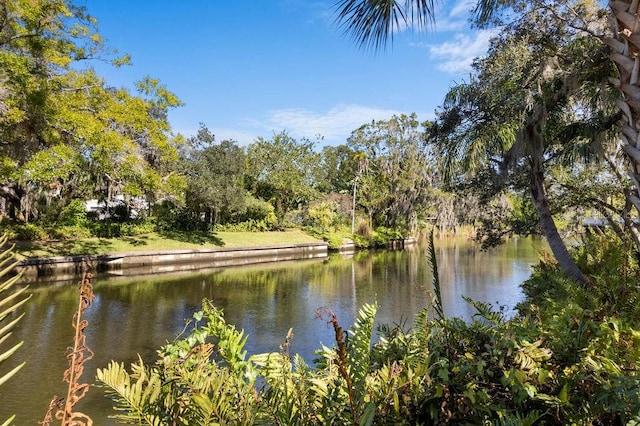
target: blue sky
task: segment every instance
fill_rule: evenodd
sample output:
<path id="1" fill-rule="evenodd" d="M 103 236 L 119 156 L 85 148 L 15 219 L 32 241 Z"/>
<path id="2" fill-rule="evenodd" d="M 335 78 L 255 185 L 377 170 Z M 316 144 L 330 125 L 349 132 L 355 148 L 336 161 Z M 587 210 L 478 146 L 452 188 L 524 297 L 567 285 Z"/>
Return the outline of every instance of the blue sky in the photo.
<path id="1" fill-rule="evenodd" d="M 470 0 L 446 0 L 439 9 L 436 27 L 422 34 L 410 32 L 396 34 L 392 45 L 382 52 L 362 51 L 335 23 L 334 0 L 192 0 L 178 1 L 156 0 L 79 0 L 99 22 L 99 31 L 111 47 L 132 56 L 133 66 L 116 69 L 96 65 L 97 70 L 111 85 L 133 87 L 134 82 L 148 75 L 159 79 L 184 102 L 185 106 L 171 111 L 169 118 L 174 131 L 190 137 L 203 122 L 216 136 L 216 140 L 233 139 L 246 146 L 259 136 L 269 139 L 274 132 L 286 131 L 295 138 L 323 136 L 322 144 L 338 145 L 345 142 L 351 131 L 372 120 L 388 119 L 394 114 L 415 112 L 421 120 L 431 119 L 448 88 L 468 75 L 471 59 L 485 52 L 490 33 L 468 30 L 467 13 L 471 6 Z"/>

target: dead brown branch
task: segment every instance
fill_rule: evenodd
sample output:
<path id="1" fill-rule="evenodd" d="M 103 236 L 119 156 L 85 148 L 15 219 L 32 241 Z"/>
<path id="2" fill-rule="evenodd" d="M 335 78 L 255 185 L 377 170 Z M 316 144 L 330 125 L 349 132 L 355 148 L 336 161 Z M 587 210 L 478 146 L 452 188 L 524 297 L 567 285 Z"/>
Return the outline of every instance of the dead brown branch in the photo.
<path id="1" fill-rule="evenodd" d="M 75 406 L 86 394 L 89 389 L 89 383 L 78 383 L 83 372 L 85 363 L 94 357 L 94 353 L 86 344 L 86 337 L 84 331 L 88 324 L 87 320 L 82 320 L 82 316 L 93 301 L 95 296 L 92 289 L 91 280 L 93 276 L 89 271 L 89 263 L 85 261 L 84 271 L 79 287 L 78 307 L 73 317 L 72 325 L 75 331 L 74 346 L 68 349 L 67 358 L 69 362 L 69 367 L 64 373 L 63 380 L 68 383 L 67 395 L 65 399 L 54 396 L 45 417 L 41 424 L 45 426 L 51 426 L 52 416 L 55 409 L 55 418 L 60 421 L 61 426 L 93 426 L 93 420 L 84 413 L 72 411 Z"/>

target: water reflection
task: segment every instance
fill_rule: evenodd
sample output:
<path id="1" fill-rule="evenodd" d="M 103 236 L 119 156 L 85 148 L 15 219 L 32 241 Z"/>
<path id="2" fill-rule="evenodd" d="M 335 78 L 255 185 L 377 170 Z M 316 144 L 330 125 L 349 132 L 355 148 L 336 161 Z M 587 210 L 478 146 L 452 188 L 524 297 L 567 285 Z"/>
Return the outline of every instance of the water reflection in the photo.
<path id="1" fill-rule="evenodd" d="M 432 278 L 424 250 L 418 248 L 410 251 L 359 253 L 352 257 L 332 256 L 327 260 L 312 260 L 195 272 L 185 274 L 132 278 L 100 276 L 94 280 L 95 302 L 85 314 L 88 321 L 87 343 L 97 355 L 86 365 L 84 380 L 93 381 L 96 367 L 104 367 L 112 358 L 130 364 L 140 354 L 146 361 L 153 361 L 158 347 L 176 336 L 184 327 L 184 320 L 200 308 L 203 297 L 224 309 L 226 320 L 249 335 L 247 349 L 249 353 L 277 351 L 291 326 L 295 330 L 290 350 L 312 360 L 314 349 L 334 343 L 332 329 L 313 315 L 316 309 L 323 306 L 332 310 L 346 329 L 352 324 L 360 306 L 378 300 L 378 323 L 399 323 L 404 320 L 410 325 L 414 315 L 429 304 Z M 26 342 L 11 362 L 26 358 L 29 365 L 0 389 L 0 420 L 17 413 L 16 424 L 35 424 L 42 419 L 52 396 L 66 394 L 62 373 L 67 367 L 64 353 L 72 341 L 71 319 L 77 302 L 76 285 L 32 285 L 33 298 L 25 309 L 26 313 L 12 340 Z M 518 284 L 528 277 L 530 264 L 536 260 L 538 245 L 529 240 L 516 240 L 489 252 L 481 252 L 466 241 L 438 241 L 436 245 L 445 314 L 471 318 L 474 310 L 461 299 L 461 295 L 511 308 L 520 300 Z M 110 411 L 110 403 L 102 397 L 102 390 L 92 389 L 78 409 L 94 417 L 97 424 L 110 424 L 104 419 Z"/>

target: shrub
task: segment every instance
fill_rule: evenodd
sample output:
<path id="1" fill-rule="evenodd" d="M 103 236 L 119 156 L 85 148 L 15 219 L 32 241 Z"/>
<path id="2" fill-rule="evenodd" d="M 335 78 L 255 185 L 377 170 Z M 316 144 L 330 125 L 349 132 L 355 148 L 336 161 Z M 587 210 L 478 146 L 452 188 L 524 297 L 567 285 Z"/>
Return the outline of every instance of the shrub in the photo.
<path id="1" fill-rule="evenodd" d="M 345 239 L 348 234 L 344 232 L 334 231 L 324 231 L 317 228 L 309 228 L 304 231 L 314 237 L 322 240 L 328 243 L 328 248 L 331 250 L 335 250 L 339 249 L 342 245 Z"/>
<path id="2" fill-rule="evenodd" d="M 144 220 L 137 220 L 135 221 L 122 223 L 120 227 L 120 236 L 136 236 L 141 235 L 148 234 L 154 231 L 156 227 L 156 225 L 152 219 L 148 219 Z"/>
<path id="3" fill-rule="evenodd" d="M 265 232 L 273 229 L 268 225 L 266 221 L 262 220 L 257 220 L 249 219 L 248 221 L 237 223 L 217 224 L 212 227 L 212 232 Z"/>
<path id="4" fill-rule="evenodd" d="M 84 201 L 80 199 L 73 199 L 60 213 L 58 217 L 57 224 L 63 226 L 78 226 L 82 225 L 86 222 L 87 218 L 86 206 Z"/>
<path id="5" fill-rule="evenodd" d="M 92 236 L 92 230 L 86 226 L 70 225 L 65 226 L 60 226 L 52 227 L 48 228 L 48 234 L 51 238 L 59 240 L 70 240 L 78 238 L 88 238 Z"/>
<path id="6" fill-rule="evenodd" d="M 11 226 L 9 235 L 11 239 L 16 240 L 36 241 L 41 240 L 45 240 L 49 238 L 47 231 L 41 226 L 33 223 L 22 223 Z"/>
<path id="7" fill-rule="evenodd" d="M 338 216 L 337 211 L 337 206 L 335 202 L 325 201 L 309 207 L 307 213 L 307 221 L 310 226 L 317 227 L 326 232 L 330 227 L 334 226 Z"/>
<path id="8" fill-rule="evenodd" d="M 235 219 L 238 223 L 247 222 L 252 220 L 258 222 L 263 221 L 268 229 L 274 229 L 278 222 L 273 205 L 265 201 L 249 196 L 246 198 L 246 208 L 244 212 L 236 217 Z"/>

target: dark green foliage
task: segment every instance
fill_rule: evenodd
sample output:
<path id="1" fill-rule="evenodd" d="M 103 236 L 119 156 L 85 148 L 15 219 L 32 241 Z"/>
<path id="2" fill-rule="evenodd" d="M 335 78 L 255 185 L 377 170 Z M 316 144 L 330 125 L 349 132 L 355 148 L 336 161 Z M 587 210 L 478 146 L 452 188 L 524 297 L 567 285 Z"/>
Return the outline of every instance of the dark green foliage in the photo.
<path id="1" fill-rule="evenodd" d="M 85 228 L 90 230 L 92 236 L 103 238 L 113 238 L 143 235 L 152 232 L 156 229 L 156 225 L 153 220 L 148 219 L 146 220 L 136 220 L 125 222 L 115 222 L 110 220 L 90 222 Z"/>
<path id="2" fill-rule="evenodd" d="M 190 214 L 192 220 L 210 225 L 230 222 L 238 215 L 244 213 L 246 196 L 244 186 L 245 158 L 244 150 L 233 141 L 226 140 L 216 144 L 214 136 L 202 123 L 197 135 L 189 139 L 190 151 L 182 160 L 181 171 L 187 178 L 187 185 L 185 197 L 186 209 Z"/>
<path id="3" fill-rule="evenodd" d="M 58 223 L 61 225 L 72 226 L 76 226 L 83 225 L 87 219 L 87 215 L 85 203 L 82 199 L 73 199 L 67 206 L 62 209 L 58 218 Z"/>
<path id="4" fill-rule="evenodd" d="M 600 419 L 601 424 L 625 423 L 638 414 L 640 409 L 640 380 L 639 376 L 640 354 L 640 310 L 637 301 L 639 295 L 638 280 L 638 262 L 629 243 L 609 234 L 595 233 L 586 236 L 577 251 L 579 265 L 587 272 L 592 284 L 587 290 L 564 278 L 555 267 L 547 261 L 541 261 L 533 277 L 522 285 L 528 300 L 520 308 L 523 313 L 536 322 L 553 353 L 555 362 L 562 373 L 558 377 L 564 384 L 569 403 L 576 408 L 567 411 L 567 418 L 578 419 Z"/>
<path id="5" fill-rule="evenodd" d="M 267 226 L 270 229 L 276 225 L 277 220 L 274 207 L 269 202 L 258 199 L 248 195 L 245 201 L 245 210 L 241 213 L 236 218 L 239 223 L 251 221 L 255 221 L 258 222 L 263 221 Z"/>

